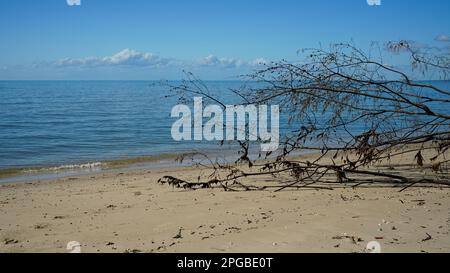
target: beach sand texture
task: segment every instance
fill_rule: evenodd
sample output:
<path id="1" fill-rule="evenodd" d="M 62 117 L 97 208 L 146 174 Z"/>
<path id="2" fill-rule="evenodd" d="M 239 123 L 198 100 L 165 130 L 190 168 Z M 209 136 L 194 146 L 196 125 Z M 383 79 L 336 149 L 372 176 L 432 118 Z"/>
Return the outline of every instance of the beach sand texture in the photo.
<path id="1" fill-rule="evenodd" d="M 146 170 L 112 171 L 97 174 L 63 178 L 53 180 L 0 185 L 0 252 L 67 252 L 67 242 L 75 241 L 81 243 L 81 252 L 281 252 L 367 252 L 366 247 L 370 241 L 380 242 L 382 252 L 450 252 L 450 190 L 446 188 L 411 188 L 399 193 L 399 188 L 363 186 L 356 188 L 335 186 L 333 190 L 305 188 L 298 190 L 289 189 L 276 193 L 272 190 L 245 192 L 226 192 L 221 189 L 190 190 L 176 189 L 156 183 L 163 175 L 177 175 L 182 178 L 195 180 L 201 171 L 194 167 Z M 255 177 L 251 183 L 266 183 L 271 177 Z"/>

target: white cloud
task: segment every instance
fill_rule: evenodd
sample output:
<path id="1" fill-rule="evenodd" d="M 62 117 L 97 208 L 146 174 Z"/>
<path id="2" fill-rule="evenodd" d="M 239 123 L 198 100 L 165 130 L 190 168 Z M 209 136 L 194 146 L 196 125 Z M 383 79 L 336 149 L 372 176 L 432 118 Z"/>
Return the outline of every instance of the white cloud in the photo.
<path id="1" fill-rule="evenodd" d="M 61 67 L 79 66 L 86 67 L 111 66 L 129 66 L 140 67 L 161 66 L 166 65 L 170 63 L 170 59 L 162 58 L 158 56 L 151 53 L 145 53 L 130 49 L 125 49 L 111 56 L 101 57 L 90 57 L 78 59 L 68 58 L 63 59 L 56 62 L 55 63 L 56 66 Z"/>
<path id="2" fill-rule="evenodd" d="M 93 73 L 111 73 L 119 68 L 120 71 L 136 71 L 145 70 L 148 74 L 148 69 L 152 69 L 152 73 L 170 73 L 174 74 L 177 71 L 197 71 L 197 73 L 222 73 L 219 75 L 226 75 L 223 73 L 228 73 L 232 75 L 247 73 L 254 69 L 270 63 L 267 59 L 261 57 L 250 61 L 237 58 L 225 58 L 214 55 L 209 55 L 203 58 L 195 60 L 184 60 L 171 57 L 164 57 L 150 53 L 127 48 L 108 56 L 97 56 L 77 58 L 70 57 L 54 61 L 44 61 L 32 64 L 29 68 L 44 70 L 50 68 L 55 68 L 62 73 L 68 71 L 76 71 L 80 73 L 84 71 L 89 71 Z"/>
<path id="3" fill-rule="evenodd" d="M 203 58 L 200 62 L 201 65 L 208 66 L 216 65 L 220 64 L 220 61 L 216 56 L 212 55 L 208 55 L 207 57 Z"/>
<path id="4" fill-rule="evenodd" d="M 450 37 L 446 35 L 442 34 L 440 35 L 438 35 L 435 39 L 436 41 L 445 42 L 450 42 Z"/>
<path id="5" fill-rule="evenodd" d="M 175 66 L 182 66 L 190 63 L 191 62 L 179 60 L 172 58 L 163 58 L 155 54 L 142 52 L 127 48 L 117 53 L 110 56 L 102 57 L 71 58 L 67 58 L 56 61 L 54 65 L 58 67 L 91 67 L 114 66 L 143 67 L 159 67 L 171 64 Z M 264 65 L 269 63 L 265 58 L 258 58 L 253 61 L 247 62 L 240 59 L 232 58 L 220 58 L 214 55 L 210 55 L 196 62 L 190 64 L 206 67 L 227 68 L 239 68 L 247 66 L 255 66 Z"/>
<path id="6" fill-rule="evenodd" d="M 217 56 L 213 55 L 208 55 L 208 56 L 204 58 L 199 62 L 201 66 L 215 67 L 230 68 L 250 67 L 257 66 L 266 65 L 270 63 L 269 61 L 263 58 L 258 58 L 254 60 L 249 62 L 241 60 L 242 59 L 228 58 L 218 58 Z"/>
<path id="7" fill-rule="evenodd" d="M 246 64 L 245 63 L 245 62 L 239 59 L 229 58 L 219 58 L 213 55 L 208 55 L 208 56 L 204 58 L 200 61 L 200 65 L 205 66 L 213 66 L 225 68 L 238 68 Z"/>

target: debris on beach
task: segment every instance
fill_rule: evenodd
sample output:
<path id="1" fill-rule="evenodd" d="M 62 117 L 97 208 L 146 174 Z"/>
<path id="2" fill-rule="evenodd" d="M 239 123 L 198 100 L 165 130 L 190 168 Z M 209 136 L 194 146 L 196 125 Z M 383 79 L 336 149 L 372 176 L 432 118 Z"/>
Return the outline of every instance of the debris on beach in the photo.
<path id="1" fill-rule="evenodd" d="M 409 201 L 416 204 L 412 207 L 414 208 L 424 206 L 426 203 L 426 201 L 421 199 L 417 200 L 413 200 Z"/>
<path id="2" fill-rule="evenodd" d="M 133 253 L 134 254 L 138 253 L 142 253 L 142 251 L 137 249 L 127 249 L 126 248 L 125 253 Z"/>
<path id="3" fill-rule="evenodd" d="M 19 241 L 15 239 L 5 239 L 4 242 L 5 245 L 15 244 L 19 243 Z"/>
<path id="4" fill-rule="evenodd" d="M 179 239 L 183 238 L 182 235 L 182 228 L 179 228 L 179 230 L 178 234 L 173 237 L 173 239 Z"/>
<path id="5" fill-rule="evenodd" d="M 34 224 L 34 229 L 41 230 L 39 229 L 44 229 L 48 227 L 48 224 L 36 224 L 35 226 Z"/>
<path id="6" fill-rule="evenodd" d="M 423 241 L 421 242 L 425 242 L 433 239 L 433 238 L 430 234 L 426 233 L 427 237 L 421 240 Z"/>
<path id="7" fill-rule="evenodd" d="M 350 239 L 352 243 L 357 244 L 364 241 L 362 238 L 355 236 L 341 235 L 336 236 L 332 237 L 332 239 L 337 240 Z"/>

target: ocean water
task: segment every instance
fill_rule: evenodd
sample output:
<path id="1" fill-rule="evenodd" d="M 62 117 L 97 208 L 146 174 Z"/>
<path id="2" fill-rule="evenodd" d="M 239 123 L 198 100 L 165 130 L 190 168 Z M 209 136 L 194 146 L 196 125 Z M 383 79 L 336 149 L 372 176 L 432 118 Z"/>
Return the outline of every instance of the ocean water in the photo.
<path id="1" fill-rule="evenodd" d="M 154 82 L 138 81 L 0 81 L 0 170 L 15 168 L 40 167 L 56 167 L 67 165 L 75 165 L 89 168 L 102 161 L 120 159 L 125 159 L 142 156 L 154 156 L 180 153 L 195 150 L 211 150 L 220 148 L 216 142 L 202 142 L 187 141 L 177 142 L 172 139 L 170 131 L 173 123 L 176 119 L 170 118 L 171 108 L 178 103 L 175 97 L 166 97 L 172 93 Z M 237 88 L 245 84 L 241 82 L 208 82 L 213 92 L 227 100 L 233 100 L 227 92 L 230 88 Z M 281 130 L 287 130 L 289 126 L 286 118 L 282 118 L 280 122 Z M 442 82 L 441 84 L 448 88 L 449 82 Z M 95 163 L 87 166 L 86 163 Z"/>
<path id="2" fill-rule="evenodd" d="M 0 81 L 0 169 L 23 167 L 36 167 L 57 166 L 73 164 L 82 164 L 99 161 L 185 152 L 195 149 L 209 149 L 217 147 L 216 143 L 206 142 L 199 143 L 186 141 L 177 142 L 172 139 L 170 131 L 172 124 L 176 119 L 170 117 L 172 107 L 177 104 L 177 100 L 169 95 L 168 90 L 153 82 L 137 81 Z M 216 82 L 216 86 L 225 88 L 239 83 L 224 83 Z"/>

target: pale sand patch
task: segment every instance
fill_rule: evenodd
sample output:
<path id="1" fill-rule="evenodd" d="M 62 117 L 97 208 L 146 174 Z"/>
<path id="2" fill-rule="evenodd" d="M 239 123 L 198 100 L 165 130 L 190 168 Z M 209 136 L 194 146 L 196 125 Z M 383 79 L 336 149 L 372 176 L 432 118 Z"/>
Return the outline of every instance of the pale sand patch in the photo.
<path id="1" fill-rule="evenodd" d="M 450 188 L 411 188 L 403 192 L 390 188 L 339 188 L 332 190 L 315 190 L 311 189 L 291 190 L 275 193 L 271 190 L 250 192 L 225 192 L 220 189 L 186 191 L 157 184 L 157 180 L 165 175 L 177 175 L 190 178 L 198 176 L 198 169 L 186 168 L 131 171 L 123 173 L 114 172 L 29 183 L 8 184 L 0 186 L 0 252 L 67 252 L 66 246 L 69 241 L 79 241 L 83 252 L 120 252 L 131 251 L 154 252 L 364 252 L 368 242 L 376 240 L 381 244 L 382 252 L 450 252 Z M 181 239 L 177 237 L 182 226 Z"/>

